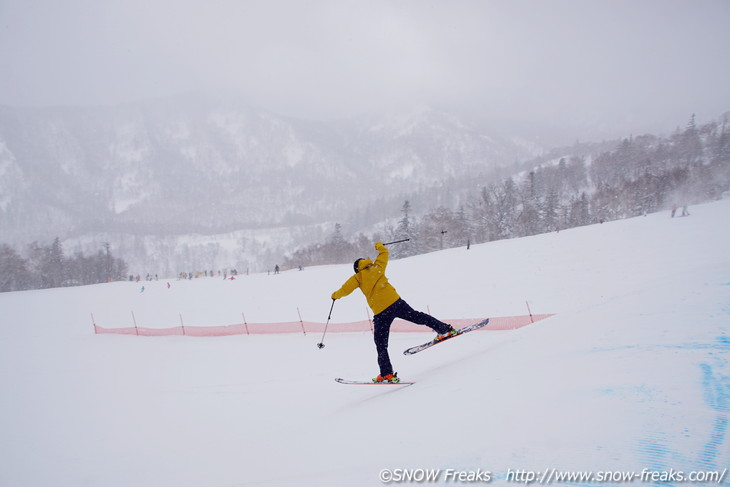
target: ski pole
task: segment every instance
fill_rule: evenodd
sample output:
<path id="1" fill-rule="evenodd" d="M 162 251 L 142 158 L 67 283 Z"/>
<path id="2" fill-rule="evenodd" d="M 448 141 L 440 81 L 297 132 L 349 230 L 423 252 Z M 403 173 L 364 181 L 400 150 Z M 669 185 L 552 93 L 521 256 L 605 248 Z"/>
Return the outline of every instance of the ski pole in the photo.
<path id="1" fill-rule="evenodd" d="M 395 241 L 385 243 L 382 245 L 388 245 L 400 243 L 409 241 L 410 239 L 411 238 L 407 238 L 403 239 Z"/>
<path id="2" fill-rule="evenodd" d="M 325 327 L 321 341 L 317 343 L 317 347 L 320 349 L 324 348 L 325 346 L 323 342 L 331 316 L 333 308 L 335 303 L 335 299 L 333 299 L 332 302 L 331 308 L 329 312 L 329 313 Z"/>

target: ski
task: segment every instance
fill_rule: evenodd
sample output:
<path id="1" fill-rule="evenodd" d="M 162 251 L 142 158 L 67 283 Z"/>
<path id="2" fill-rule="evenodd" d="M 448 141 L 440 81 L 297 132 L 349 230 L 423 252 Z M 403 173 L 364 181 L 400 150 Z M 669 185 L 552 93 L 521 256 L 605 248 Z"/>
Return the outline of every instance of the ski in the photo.
<path id="1" fill-rule="evenodd" d="M 476 330 L 485 326 L 489 323 L 489 318 L 477 323 L 458 329 L 456 334 L 443 339 L 438 341 L 434 340 L 428 342 L 420 345 L 409 348 L 404 351 L 404 355 L 410 355 L 414 354 L 438 344 L 449 340 L 463 334 Z"/>
<path id="2" fill-rule="evenodd" d="M 340 378 L 336 378 L 335 381 L 341 384 L 354 385 L 391 385 L 395 386 L 400 385 L 411 385 L 416 383 L 414 382 L 408 382 L 402 381 L 394 383 L 392 382 L 381 382 L 363 381 L 349 380 Z"/>

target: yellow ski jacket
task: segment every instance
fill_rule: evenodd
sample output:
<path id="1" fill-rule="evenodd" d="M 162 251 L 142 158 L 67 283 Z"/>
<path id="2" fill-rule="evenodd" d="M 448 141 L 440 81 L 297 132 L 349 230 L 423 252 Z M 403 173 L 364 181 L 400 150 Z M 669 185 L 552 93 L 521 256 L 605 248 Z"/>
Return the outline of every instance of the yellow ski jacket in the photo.
<path id="1" fill-rule="evenodd" d="M 339 299 L 348 295 L 359 287 L 365 296 L 368 304 L 375 315 L 379 314 L 399 299 L 400 297 L 385 275 L 385 271 L 388 261 L 389 253 L 386 247 L 380 242 L 375 244 L 375 248 L 379 253 L 374 263 L 369 259 L 361 259 L 358 264 L 358 272 L 348 279 L 339 290 L 335 291 L 332 295 L 332 299 Z"/>

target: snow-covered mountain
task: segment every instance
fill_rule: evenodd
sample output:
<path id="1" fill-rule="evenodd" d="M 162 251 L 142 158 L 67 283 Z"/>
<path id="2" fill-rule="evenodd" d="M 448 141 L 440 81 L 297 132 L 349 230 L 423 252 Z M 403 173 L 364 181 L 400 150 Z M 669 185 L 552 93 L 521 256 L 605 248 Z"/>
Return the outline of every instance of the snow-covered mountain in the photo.
<path id="1" fill-rule="evenodd" d="M 103 239 L 111 241 L 133 265 L 153 247 L 159 247 L 172 238 L 179 247 L 181 235 L 234 235 L 234 243 L 254 231 L 253 243 L 271 241 L 272 228 L 284 250 L 291 243 L 287 235 L 309 236 L 308 240 L 321 238 L 321 226 L 347 220 L 351 213 L 383 198 L 436 184 L 444 179 L 482 172 L 531 155 L 525 144 L 480 131 L 447 114 L 423 107 L 404 114 L 330 122 L 317 122 L 285 118 L 241 104 L 189 96 L 111 107 L 79 108 L 22 108 L 0 107 L 0 221 L 3 242 L 18 246 L 36 240 L 47 241 L 57 236 L 72 247 L 83 251 L 87 242 L 94 252 Z M 209 266 L 235 264 L 228 255 Z M 254 249 L 256 262 L 262 255 Z M 281 228 L 297 228 L 284 233 Z"/>

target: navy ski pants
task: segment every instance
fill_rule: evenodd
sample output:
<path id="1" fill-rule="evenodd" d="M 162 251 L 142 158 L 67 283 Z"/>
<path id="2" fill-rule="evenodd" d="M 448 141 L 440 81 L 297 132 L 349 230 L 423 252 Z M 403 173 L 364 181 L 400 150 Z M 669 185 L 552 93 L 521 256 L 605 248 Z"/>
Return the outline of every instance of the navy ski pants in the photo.
<path id="1" fill-rule="evenodd" d="M 444 334 L 450 330 L 451 326 L 436 319 L 428 314 L 413 310 L 403 299 L 399 299 L 380 313 L 374 316 L 374 337 L 380 370 L 380 375 L 384 376 L 393 373 L 393 369 L 388 352 L 388 344 L 390 327 L 395 318 L 399 318 L 416 324 L 428 326 L 436 332 L 440 334 Z"/>

